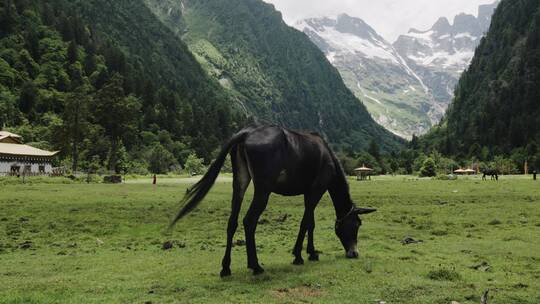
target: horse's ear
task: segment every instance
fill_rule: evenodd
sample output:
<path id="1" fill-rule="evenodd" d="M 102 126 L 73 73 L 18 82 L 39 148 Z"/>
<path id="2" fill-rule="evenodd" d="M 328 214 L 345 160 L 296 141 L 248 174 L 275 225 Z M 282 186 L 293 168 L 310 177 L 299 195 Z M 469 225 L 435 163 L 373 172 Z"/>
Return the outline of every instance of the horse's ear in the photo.
<path id="1" fill-rule="evenodd" d="M 355 213 L 359 215 L 372 213 L 377 211 L 377 209 L 367 208 L 356 208 L 355 211 Z"/>

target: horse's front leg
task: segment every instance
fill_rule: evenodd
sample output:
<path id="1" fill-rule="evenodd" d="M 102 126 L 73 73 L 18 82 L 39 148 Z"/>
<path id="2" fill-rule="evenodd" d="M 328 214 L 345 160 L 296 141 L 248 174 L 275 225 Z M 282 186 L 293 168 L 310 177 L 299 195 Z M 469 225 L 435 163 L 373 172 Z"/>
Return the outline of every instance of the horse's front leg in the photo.
<path id="1" fill-rule="evenodd" d="M 323 195 L 318 193 L 314 195 L 315 194 L 305 195 L 304 199 L 305 201 L 305 210 L 297 239 L 295 246 L 293 250 L 293 254 L 295 257 L 293 264 L 298 265 L 302 265 L 304 261 L 301 254 L 303 243 L 305 236 L 306 232 L 308 232 L 308 242 L 307 251 L 309 255 L 309 260 L 314 261 L 318 261 L 318 252 L 314 249 L 313 235 L 315 227 L 314 211 L 319 201 L 322 196 Z"/>

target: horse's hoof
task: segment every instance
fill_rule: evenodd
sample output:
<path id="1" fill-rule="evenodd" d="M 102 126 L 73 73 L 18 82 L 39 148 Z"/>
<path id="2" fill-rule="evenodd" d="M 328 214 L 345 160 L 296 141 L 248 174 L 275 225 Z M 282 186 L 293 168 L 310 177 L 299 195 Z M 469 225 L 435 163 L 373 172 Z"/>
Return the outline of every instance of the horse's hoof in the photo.
<path id="1" fill-rule="evenodd" d="M 300 257 L 296 257 L 293 262 L 293 265 L 304 265 L 304 260 Z"/>
<path id="2" fill-rule="evenodd" d="M 264 273 L 264 269 L 262 267 L 258 266 L 254 269 L 253 270 L 253 275 L 259 275 L 263 273 Z"/>
<path id="3" fill-rule="evenodd" d="M 225 277 L 231 276 L 231 270 L 229 269 L 222 269 L 220 273 L 220 277 L 224 278 Z"/>
<path id="4" fill-rule="evenodd" d="M 319 255 L 316 253 L 312 253 L 314 254 L 310 254 L 309 257 L 309 261 L 319 261 Z"/>

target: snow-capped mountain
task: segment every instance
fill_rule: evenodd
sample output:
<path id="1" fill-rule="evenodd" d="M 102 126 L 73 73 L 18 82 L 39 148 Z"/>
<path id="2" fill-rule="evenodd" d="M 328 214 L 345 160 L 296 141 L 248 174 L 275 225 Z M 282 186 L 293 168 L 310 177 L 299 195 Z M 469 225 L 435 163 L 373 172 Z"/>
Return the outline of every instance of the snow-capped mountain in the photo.
<path id="1" fill-rule="evenodd" d="M 295 27 L 304 32 L 326 55 L 328 59 L 340 72 L 346 84 L 362 101 L 376 120 L 392 132 L 407 138 L 415 134 L 425 133 L 431 126 L 439 121 L 452 98 L 454 87 L 461 72 L 467 67 L 482 36 L 489 26 L 491 15 L 496 5 L 480 7 L 478 17 L 463 14 L 456 16 L 452 26 L 446 18 L 441 18 L 429 31 L 410 30 L 408 34 L 400 36 L 394 44 L 387 41 L 361 19 L 342 14 L 335 17 L 327 17 L 306 19 L 297 23 Z"/>
<path id="2" fill-rule="evenodd" d="M 406 61 L 396 50 L 393 46 L 362 20 L 343 14 L 336 17 L 330 17 L 307 19 L 297 23 L 296 27 L 306 33 L 310 38 L 326 55 L 328 59 L 340 72 L 347 86 L 361 99 L 375 119 L 381 124 L 393 132 L 404 137 L 409 137 L 413 132 L 419 133 L 427 130 L 431 125 L 431 121 L 425 113 L 432 103 L 429 94 L 429 88 L 424 84 L 422 79 L 410 68 Z"/>
<path id="3" fill-rule="evenodd" d="M 445 17 L 441 18 L 427 31 L 412 29 L 405 35 L 401 35 L 393 45 L 400 55 L 407 60 L 410 67 L 424 79 L 432 91 L 435 100 L 446 108 L 453 96 L 454 88 L 461 74 L 468 66 L 474 55 L 475 50 L 482 38 L 489 28 L 491 17 L 499 2 L 480 6 L 478 16 L 460 14 L 455 17 L 452 25 Z"/>

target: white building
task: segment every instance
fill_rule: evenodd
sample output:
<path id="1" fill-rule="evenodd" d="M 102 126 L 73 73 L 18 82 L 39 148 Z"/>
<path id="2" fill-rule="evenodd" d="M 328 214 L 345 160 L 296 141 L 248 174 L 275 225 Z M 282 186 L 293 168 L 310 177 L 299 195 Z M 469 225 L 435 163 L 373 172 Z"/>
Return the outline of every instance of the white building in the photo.
<path id="1" fill-rule="evenodd" d="M 30 175 L 53 174 L 52 161 L 57 152 L 52 152 L 39 149 L 23 144 L 21 136 L 5 131 L 0 131 L 0 175 Z"/>

